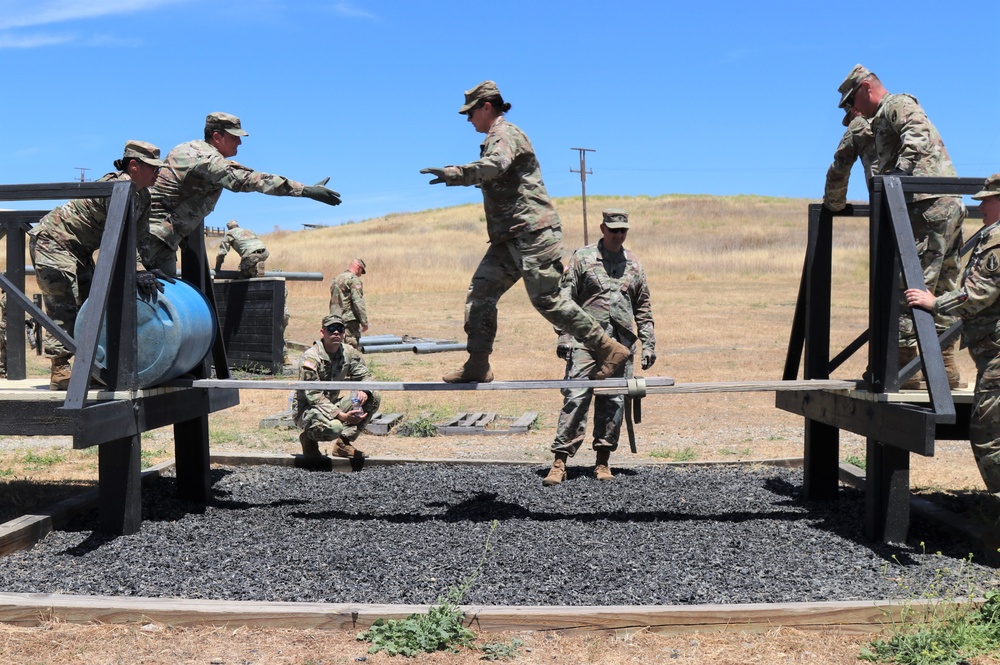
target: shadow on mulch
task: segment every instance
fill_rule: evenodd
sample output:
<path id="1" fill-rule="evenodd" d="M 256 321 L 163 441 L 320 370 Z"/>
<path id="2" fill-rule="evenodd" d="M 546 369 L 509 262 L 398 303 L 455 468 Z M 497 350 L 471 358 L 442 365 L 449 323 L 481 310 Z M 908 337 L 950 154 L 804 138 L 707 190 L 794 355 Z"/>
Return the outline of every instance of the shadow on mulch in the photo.
<path id="1" fill-rule="evenodd" d="M 43 513 L 54 504 L 98 487 L 96 481 L 42 481 L 22 479 L 14 479 L 0 482 L 0 524 L 27 514 Z"/>

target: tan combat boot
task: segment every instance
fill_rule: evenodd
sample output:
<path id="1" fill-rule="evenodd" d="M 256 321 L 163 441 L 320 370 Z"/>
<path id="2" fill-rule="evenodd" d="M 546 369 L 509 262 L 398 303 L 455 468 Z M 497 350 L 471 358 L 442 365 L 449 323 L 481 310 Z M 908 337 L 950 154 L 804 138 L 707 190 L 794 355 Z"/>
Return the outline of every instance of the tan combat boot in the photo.
<path id="1" fill-rule="evenodd" d="M 347 458 L 364 457 L 364 453 L 356 448 L 341 437 L 334 441 L 333 446 L 332 453 L 334 456 Z"/>
<path id="2" fill-rule="evenodd" d="M 917 350 L 913 347 L 899 347 L 898 366 L 901 371 L 910 361 L 917 357 Z M 921 372 L 919 369 L 917 373 L 900 385 L 900 389 L 915 390 L 926 389 L 926 384 L 921 379 Z"/>
<path id="3" fill-rule="evenodd" d="M 603 380 L 613 376 L 619 372 L 631 356 L 631 352 L 628 348 L 604 334 L 592 351 L 595 359 L 595 369 L 590 378 L 594 380 Z"/>
<path id="4" fill-rule="evenodd" d="M 458 370 L 444 376 L 443 381 L 449 383 L 460 383 L 475 382 L 488 383 L 493 381 L 494 375 L 489 364 L 489 354 L 478 352 L 470 352 L 469 358 L 463 366 Z"/>
<path id="5" fill-rule="evenodd" d="M 308 437 L 306 433 L 302 432 L 299 436 L 299 440 L 303 452 L 303 456 L 308 457 L 321 457 L 322 455 L 317 442 Z"/>
<path id="6" fill-rule="evenodd" d="M 554 462 L 548 474 L 543 480 L 543 486 L 551 486 L 559 484 L 566 478 L 566 462 L 568 458 L 568 453 L 556 453 Z"/>
<path id="7" fill-rule="evenodd" d="M 602 448 L 596 450 L 595 477 L 601 481 L 609 481 L 613 479 L 613 476 L 609 464 L 610 454 L 611 450 Z"/>
<path id="8" fill-rule="evenodd" d="M 952 390 L 965 388 L 965 383 L 961 381 L 960 371 L 958 367 L 955 355 L 956 344 L 953 344 L 942 350 L 942 355 L 949 385 Z"/>
<path id="9" fill-rule="evenodd" d="M 68 356 L 59 358 L 51 358 L 50 390 L 57 391 L 55 390 L 63 391 L 67 390 L 71 376 L 71 364 Z"/>

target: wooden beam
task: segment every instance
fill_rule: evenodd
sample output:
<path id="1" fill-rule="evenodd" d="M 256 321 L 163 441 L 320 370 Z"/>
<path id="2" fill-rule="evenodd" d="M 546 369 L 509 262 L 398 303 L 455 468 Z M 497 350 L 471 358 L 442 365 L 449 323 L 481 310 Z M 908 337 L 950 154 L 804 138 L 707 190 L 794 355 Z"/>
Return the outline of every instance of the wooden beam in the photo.
<path id="1" fill-rule="evenodd" d="M 901 601 L 843 601 L 808 603 L 690 605 L 686 606 L 461 606 L 466 624 L 484 632 L 529 631 L 551 631 L 582 633 L 644 629 L 661 633 L 705 632 L 765 632 L 780 626 L 804 630 L 827 630 L 863 634 L 881 631 L 888 622 L 926 623 L 953 606 L 978 606 L 980 599 L 959 603 L 938 599 L 910 599 Z M 414 613 L 428 613 L 429 605 L 406 605 L 339 603 L 265 602 L 12 593 L 0 593 L 0 621 L 21 626 L 36 626 L 47 620 L 75 623 L 147 623 L 151 621 L 177 627 L 202 626 L 235 626 L 356 631 L 371 626 L 377 619 L 404 619 Z"/>
<path id="2" fill-rule="evenodd" d="M 777 394 L 776 407 L 837 428 L 847 430 L 868 438 L 876 438 L 881 443 L 926 456 L 933 456 L 936 419 L 934 412 L 905 403 L 875 402 L 836 393 L 819 391 L 803 392 L 782 392 Z"/>

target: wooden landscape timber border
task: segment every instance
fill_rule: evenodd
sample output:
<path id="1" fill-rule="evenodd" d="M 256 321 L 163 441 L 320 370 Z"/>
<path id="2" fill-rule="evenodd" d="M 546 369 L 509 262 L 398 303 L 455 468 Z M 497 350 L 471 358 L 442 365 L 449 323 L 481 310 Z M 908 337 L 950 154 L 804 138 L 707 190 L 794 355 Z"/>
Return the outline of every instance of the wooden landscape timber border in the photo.
<path id="1" fill-rule="evenodd" d="M 853 634 L 873 634 L 902 619 L 905 611 L 908 624 L 932 620 L 935 613 L 965 604 L 940 598 L 896 601 L 884 600 L 666 606 L 462 606 L 467 626 L 486 632 L 523 631 L 559 631 L 565 633 L 632 632 L 642 630 L 663 634 L 698 632 L 766 632 L 780 626 L 807 631 L 837 631 Z M 147 623 L 153 621 L 172 626 L 240 626 L 289 629 L 356 630 L 367 628 L 377 619 L 403 619 L 414 613 L 426 613 L 430 606 L 418 605 L 200 600 L 27 593 L 0 593 L 0 622 L 23 626 L 37 626 L 48 620 L 75 623 Z M 30 548 L 54 524 L 62 524 L 95 504 L 94 490 L 62 502 L 43 513 L 0 525 L 0 539 L 10 550 Z M 225 453 L 211 456 L 212 464 L 298 466 L 300 455 Z M 452 459 L 369 458 L 365 465 L 376 466 L 428 463 L 474 466 L 494 465 L 539 466 L 540 462 Z M 621 466 L 697 466 L 766 465 L 780 467 L 801 467 L 802 457 L 738 462 L 679 462 Z M 967 525 L 961 518 L 914 496 L 914 511 L 951 530 Z M 861 469 L 843 462 L 838 470 L 845 482 L 864 485 Z M 349 459 L 331 459 L 331 469 L 350 473 Z M 150 479 L 173 465 L 168 461 L 146 472 Z M 978 605 L 983 599 L 973 599 L 968 603 Z M 19 537 L 21 547 L 10 546 Z M 34 529 L 30 525 L 31 517 L 38 523 Z M 18 522 L 16 535 L 11 527 Z"/>
<path id="2" fill-rule="evenodd" d="M 945 600 L 920 599 L 901 601 L 844 601 L 803 603 L 666 606 L 461 606 L 468 626 L 486 632 L 525 631 L 558 631 L 569 634 L 610 632 L 627 633 L 641 630 L 663 634 L 698 632 L 766 632 L 782 626 L 805 631 L 836 631 L 853 634 L 873 634 L 905 618 L 908 625 L 930 622 L 948 608 L 981 604 L 982 598 L 963 603 Z M 358 631 L 369 627 L 378 619 L 404 619 L 414 613 L 427 613 L 431 606 L 282 602 L 218 601 L 122 597 L 0 593 L 0 622 L 23 626 L 37 626 L 47 621 L 78 623 L 161 623 L 175 627 L 205 626 Z"/>

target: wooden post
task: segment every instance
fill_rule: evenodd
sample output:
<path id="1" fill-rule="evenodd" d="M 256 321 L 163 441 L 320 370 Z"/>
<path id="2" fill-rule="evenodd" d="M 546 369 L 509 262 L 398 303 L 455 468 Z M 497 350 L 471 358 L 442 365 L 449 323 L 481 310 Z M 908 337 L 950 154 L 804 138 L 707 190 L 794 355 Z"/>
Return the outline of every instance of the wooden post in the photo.
<path id="1" fill-rule="evenodd" d="M 174 426 L 176 470 L 178 499 L 206 504 L 210 496 L 210 453 L 207 414 L 193 419 L 177 422 Z M 205 252 L 203 225 L 199 225 L 189 236 L 181 253 L 182 278 L 205 293 L 214 309 L 214 294 Z M 196 378 L 209 378 L 211 370 L 209 355 L 191 372 Z M 220 344 L 217 331 L 216 347 Z M 228 378 L 228 366 L 223 370 Z"/>
<path id="2" fill-rule="evenodd" d="M 100 444 L 98 453 L 99 460 L 99 528 L 101 532 L 114 535 L 127 535 L 137 533 L 141 526 L 141 474 L 140 435 L 135 435 Z"/>
<path id="3" fill-rule="evenodd" d="M 829 379 L 831 278 L 832 264 L 832 216 L 816 204 L 809 207 L 809 220 L 806 275 L 805 356 L 803 371 L 803 379 Z M 806 418 L 805 424 L 804 443 L 803 495 L 808 500 L 831 500 L 837 497 L 839 485 L 839 428 Z"/>

